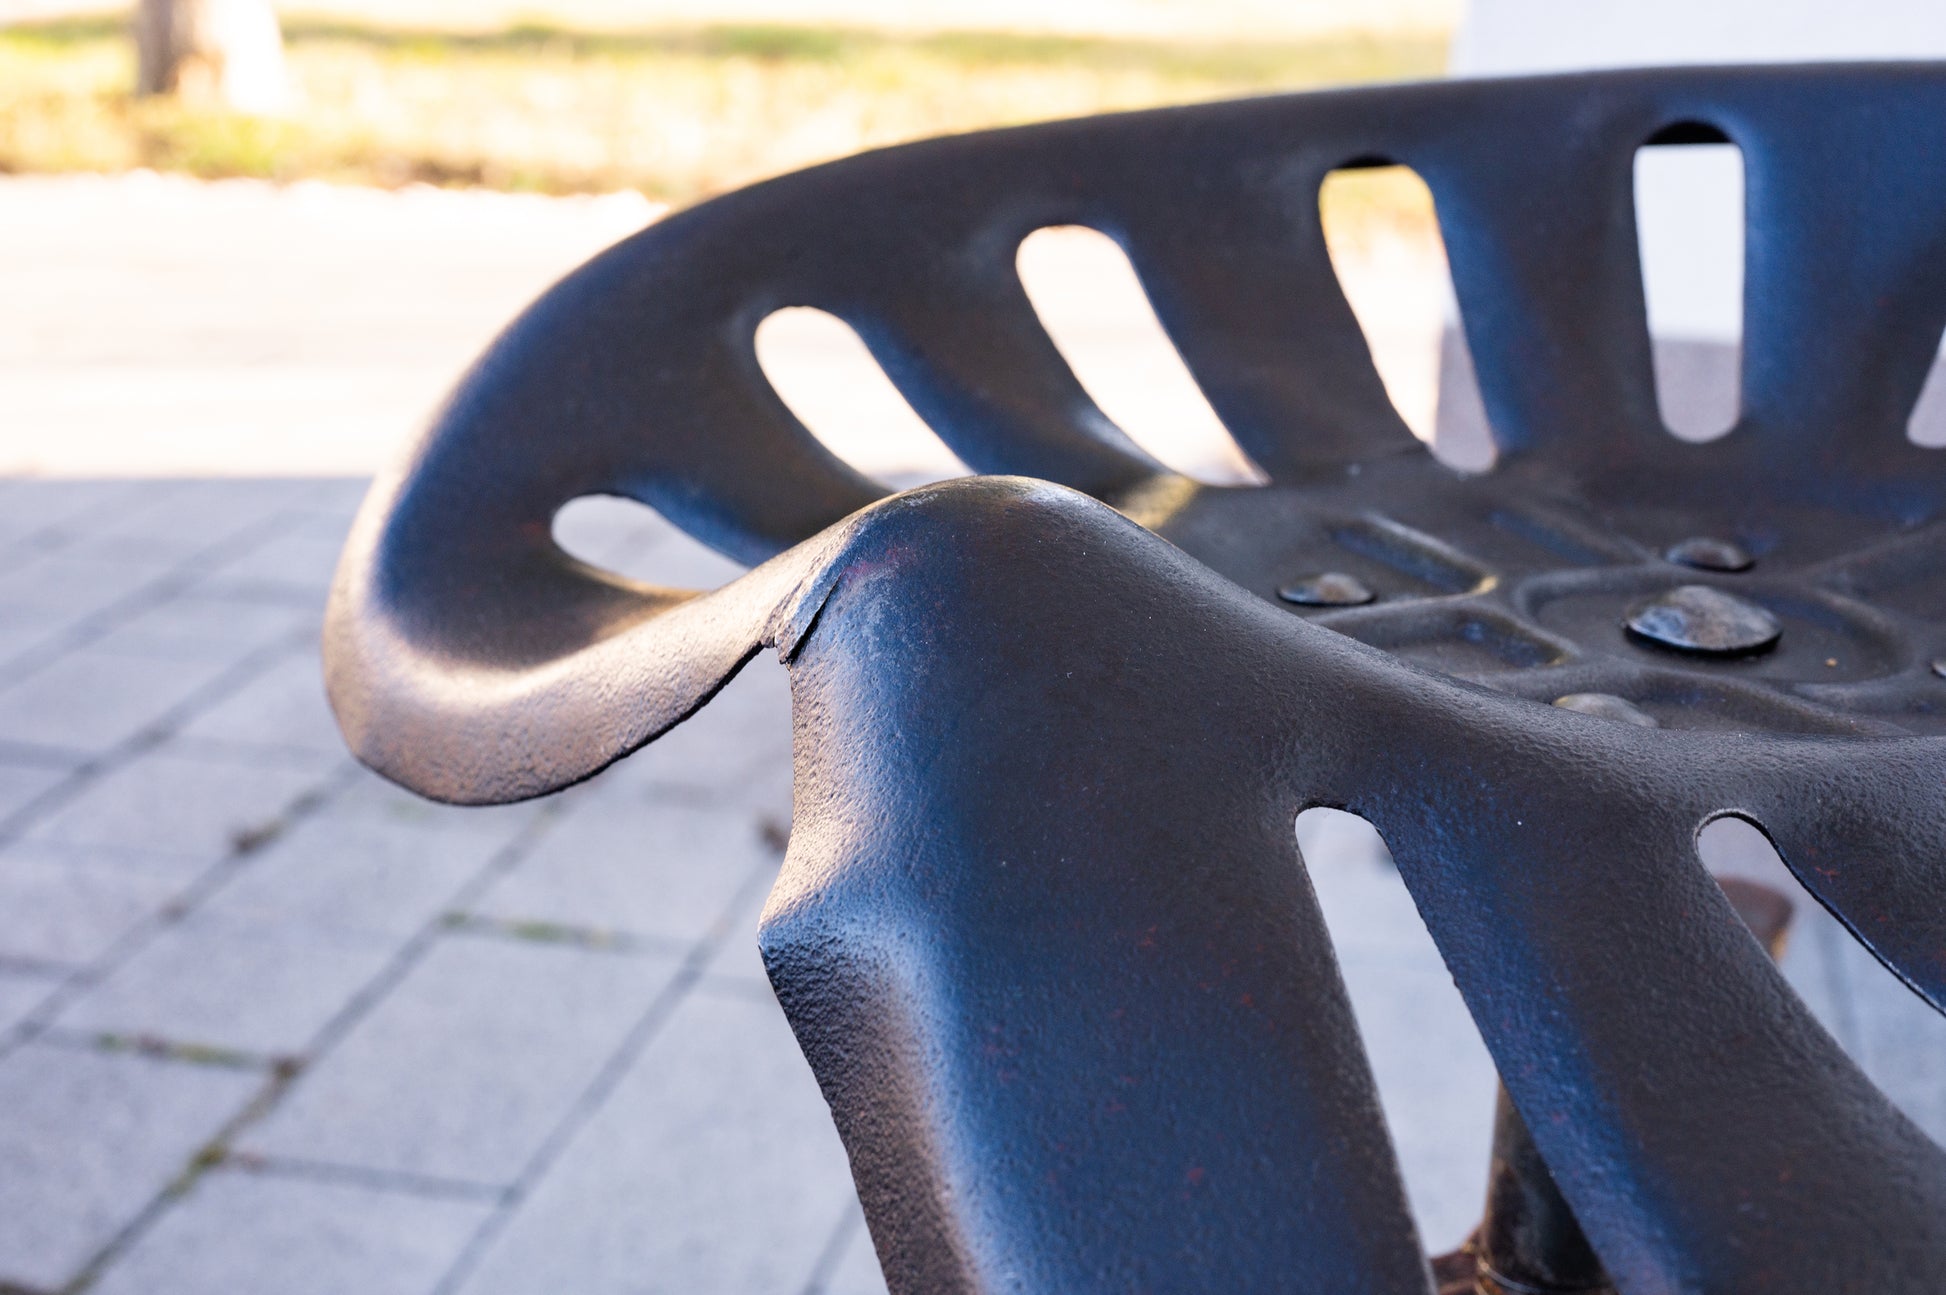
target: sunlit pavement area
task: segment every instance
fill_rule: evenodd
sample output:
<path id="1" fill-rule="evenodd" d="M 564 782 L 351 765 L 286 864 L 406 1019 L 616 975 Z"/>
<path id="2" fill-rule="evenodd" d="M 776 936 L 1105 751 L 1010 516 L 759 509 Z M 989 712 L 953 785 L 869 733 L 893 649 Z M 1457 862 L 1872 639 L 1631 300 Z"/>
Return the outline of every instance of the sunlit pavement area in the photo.
<path id="1" fill-rule="evenodd" d="M 469 811 L 423 804 L 352 765 L 323 704 L 315 639 L 330 569 L 367 475 L 382 464 L 496 326 L 555 275 L 656 214 L 639 201 L 262 188 L 137 179 L 0 182 L 0 467 L 0 724 L 0 1289 L 196 1295 L 217 1291 L 616 1295 L 667 1291 L 855 1295 L 882 1289 L 837 1140 L 754 952 L 754 925 L 790 823 L 788 696 L 781 666 L 762 657 L 690 723 L 580 788 L 527 806 Z M 1381 846 L 1356 819 L 1320 815 L 1299 832 L 1370 1047 L 1429 1247 L 1454 1245 L 1477 1216 L 1486 1169 L 1493 1072 Z M 1168 457 L 1216 478 L 1239 471 L 1161 358 L 1113 258 L 1079 234 L 1055 251 L 1036 300 L 1106 404 Z M 1946 1135 L 1946 1030 L 1830 921 L 1803 905 L 1785 969 L 1834 1033 L 1933 1136 Z M 767 326 L 764 359 L 792 405 L 854 462 L 900 481 L 953 470 L 840 326 L 801 314 Z M 636 507 L 578 503 L 560 521 L 562 543 L 590 560 L 667 583 L 709 587 L 736 571 Z M 1441 305 L 1412 249 L 1390 248 L 1358 268 L 1392 322 L 1374 333 L 1401 406 L 1428 405 Z M 1728 828 L 1709 847 L 1731 869 L 1769 867 L 1762 846 Z"/>

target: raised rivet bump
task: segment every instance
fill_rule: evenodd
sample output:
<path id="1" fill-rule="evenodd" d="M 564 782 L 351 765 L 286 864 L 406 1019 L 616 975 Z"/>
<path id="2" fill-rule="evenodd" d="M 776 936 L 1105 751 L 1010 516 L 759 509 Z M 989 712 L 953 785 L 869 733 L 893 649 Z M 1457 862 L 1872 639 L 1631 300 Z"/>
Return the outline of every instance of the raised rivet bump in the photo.
<path id="1" fill-rule="evenodd" d="M 1323 572 L 1301 578 L 1279 588 L 1278 596 L 1286 602 L 1301 606 L 1324 607 L 1342 607 L 1363 605 L 1374 601 L 1376 593 L 1357 577 L 1342 572 Z"/>
<path id="2" fill-rule="evenodd" d="M 1746 550 L 1731 542 L 1710 537 L 1691 537 L 1671 546 L 1664 555 L 1668 561 L 1696 569 L 1725 572 L 1740 572 L 1752 568 L 1755 560 Z"/>
<path id="3" fill-rule="evenodd" d="M 1747 600 L 1704 585 L 1684 585 L 1665 592 L 1630 609 L 1625 624 L 1630 631 L 1657 644 L 1682 651 L 1711 656 L 1732 656 L 1764 650 L 1775 644 L 1781 634 L 1781 625 L 1769 611 Z"/>
<path id="4" fill-rule="evenodd" d="M 1565 694 L 1552 702 L 1555 707 L 1600 718 L 1646 728 L 1660 728 L 1659 721 L 1624 698 L 1611 694 L 1595 692 Z"/>

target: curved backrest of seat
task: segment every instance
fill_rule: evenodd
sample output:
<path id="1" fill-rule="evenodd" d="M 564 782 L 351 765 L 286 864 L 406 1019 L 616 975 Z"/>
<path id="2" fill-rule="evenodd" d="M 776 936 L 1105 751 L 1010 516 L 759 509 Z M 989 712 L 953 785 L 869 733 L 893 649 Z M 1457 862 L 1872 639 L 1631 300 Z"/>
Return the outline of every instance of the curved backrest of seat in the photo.
<path id="1" fill-rule="evenodd" d="M 731 557 L 756 563 L 807 539 L 885 493 L 825 450 L 772 392 L 753 356 L 756 324 L 783 305 L 814 305 L 851 322 L 913 406 L 975 471 L 1039 475 L 1115 503 L 1171 480 L 1094 407 L 1040 326 L 1014 272 L 1014 248 L 1036 227 L 1081 222 L 1109 232 L 1126 247 L 1168 331 L 1233 436 L 1276 482 L 1371 457 L 1420 452 L 1388 403 L 1328 261 L 1314 197 L 1329 170 L 1362 158 L 1414 166 L 1434 190 L 1484 400 L 1505 462 L 1576 471 L 1638 457 L 1684 481 L 1706 466 L 1782 479 L 1784 491 L 1913 519 L 1938 509 L 1944 478 L 1902 432 L 1946 324 L 1946 77 L 1931 67 L 1706 70 L 1388 87 L 1121 115 L 927 142 L 863 156 L 749 188 L 666 220 L 601 255 L 545 295 L 501 336 L 460 384 L 409 464 L 380 488 L 347 558 L 331 630 L 341 648 L 332 685 L 351 721 L 437 687 L 413 662 L 529 679 L 509 697 L 682 599 L 625 585 L 569 561 L 552 544 L 548 519 L 572 497 L 600 492 L 632 496 Z M 1751 191 L 1744 419 L 1722 443 L 1681 447 L 1663 434 L 1656 411 L 1630 198 L 1633 149 L 1675 122 L 1707 122 L 1745 150 Z M 367 757 L 432 794 L 465 799 L 534 793 L 587 774 L 620 748 L 579 754 L 503 753 L 526 770 L 517 781 L 436 781 L 401 750 Z M 501 691 L 481 683 L 469 710 Z"/>

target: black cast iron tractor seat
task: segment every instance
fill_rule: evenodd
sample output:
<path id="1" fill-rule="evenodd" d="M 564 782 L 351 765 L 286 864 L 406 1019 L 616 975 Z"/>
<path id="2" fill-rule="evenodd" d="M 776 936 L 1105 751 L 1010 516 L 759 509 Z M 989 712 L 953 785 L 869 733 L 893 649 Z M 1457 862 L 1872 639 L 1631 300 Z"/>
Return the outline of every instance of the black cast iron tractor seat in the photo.
<path id="1" fill-rule="evenodd" d="M 765 645 L 789 663 L 795 720 L 795 828 L 760 936 L 770 976 L 843 1134 L 883 1267 L 894 1292 L 1427 1291 L 1431 1280 L 1291 820 L 1305 806 L 1348 807 L 1379 828 L 1491 1051 L 1536 1155 L 1620 1292 L 1946 1291 L 1946 1157 L 1866 1079 L 1794 995 L 1696 855 L 1698 828 L 1728 812 L 1762 825 L 1802 885 L 1920 997 L 1946 1005 L 1946 575 L 1946 458 L 1905 431 L 1946 325 L 1946 72 L 1926 66 L 1639 73 L 1379 88 L 1137 113 L 938 140 L 861 156 L 746 189 L 663 221 L 570 274 L 503 333 L 460 385 L 407 465 L 374 488 L 343 559 L 327 628 L 329 688 L 351 745 L 371 767 L 431 797 L 472 803 L 535 797 L 587 777 L 683 720 Z M 1381 161 L 1411 165 L 1433 190 L 1498 462 L 1473 476 L 1431 458 L 1390 406 L 1324 249 L 1316 195 L 1331 169 Z M 1727 436 L 1697 445 L 1667 435 L 1657 414 L 1630 185 L 1638 145 L 1706 138 L 1740 145 L 1749 182 L 1742 418 Z M 1184 479 L 1145 455 L 1091 403 L 1035 317 L 1014 268 L 1025 235 L 1061 223 L 1094 226 L 1124 247 L 1172 341 L 1265 486 L 1220 489 Z M 919 414 L 979 476 L 892 495 L 823 449 L 766 383 L 752 348 L 759 320 L 797 304 L 847 320 Z M 649 587 L 576 562 L 550 536 L 563 503 L 602 492 L 635 498 L 751 570 L 711 592 Z"/>

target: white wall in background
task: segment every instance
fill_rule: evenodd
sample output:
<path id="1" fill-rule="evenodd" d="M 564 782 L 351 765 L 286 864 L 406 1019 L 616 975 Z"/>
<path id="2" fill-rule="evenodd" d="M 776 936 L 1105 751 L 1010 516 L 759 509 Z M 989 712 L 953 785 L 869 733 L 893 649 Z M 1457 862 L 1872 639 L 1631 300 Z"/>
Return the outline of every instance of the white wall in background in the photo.
<path id="1" fill-rule="evenodd" d="M 1635 0 L 1625 3 L 1581 0 L 1469 0 L 1453 46 L 1451 69 L 1456 75 L 1482 75 L 1643 65 L 1900 58 L 1946 58 L 1946 5 L 1936 0 Z"/>

